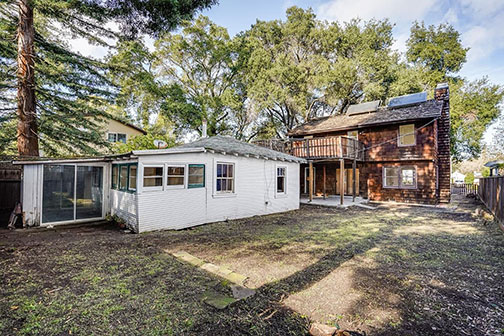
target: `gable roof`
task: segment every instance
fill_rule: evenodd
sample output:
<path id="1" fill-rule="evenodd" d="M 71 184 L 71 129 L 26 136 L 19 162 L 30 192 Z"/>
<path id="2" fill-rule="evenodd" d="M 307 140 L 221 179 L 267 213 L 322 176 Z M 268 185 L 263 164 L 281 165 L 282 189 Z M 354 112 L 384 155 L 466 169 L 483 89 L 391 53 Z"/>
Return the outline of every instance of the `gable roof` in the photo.
<path id="1" fill-rule="evenodd" d="M 441 115 L 442 102 L 433 99 L 417 104 L 395 108 L 387 107 L 380 108 L 375 112 L 353 115 L 344 114 L 319 118 L 300 125 L 289 132 L 289 135 L 302 135 L 322 133 L 343 130 L 347 130 L 379 125 L 434 118 L 439 118 Z"/>
<path id="2" fill-rule="evenodd" d="M 147 134 L 147 131 L 129 122 L 122 119 L 116 118 L 112 118 L 110 119 L 118 122 L 124 125 L 134 129 L 140 132 L 145 135 Z"/>
<path id="3" fill-rule="evenodd" d="M 224 136 L 214 136 L 206 138 L 202 138 L 193 142 L 172 148 L 175 150 L 180 149 L 189 149 L 204 148 L 205 150 L 218 152 L 228 154 L 233 154 L 243 156 L 252 156 L 276 160 L 298 162 L 305 162 L 305 160 L 297 157 L 267 148 L 234 139 L 235 138 Z"/>

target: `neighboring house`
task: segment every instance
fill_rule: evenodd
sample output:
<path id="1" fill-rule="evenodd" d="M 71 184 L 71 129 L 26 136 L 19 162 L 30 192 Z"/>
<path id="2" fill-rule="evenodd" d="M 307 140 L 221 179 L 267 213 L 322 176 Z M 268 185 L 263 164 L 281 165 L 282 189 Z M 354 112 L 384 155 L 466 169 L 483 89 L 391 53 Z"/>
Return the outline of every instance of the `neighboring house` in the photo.
<path id="1" fill-rule="evenodd" d="M 307 159 L 308 163 L 301 166 L 300 186 L 301 192 L 310 196 L 337 194 L 360 195 L 374 201 L 388 201 L 435 204 L 450 202 L 450 130 L 449 89 L 447 84 L 439 84 L 434 91 L 434 99 L 428 101 L 426 92 L 393 98 L 386 107 L 379 107 L 379 101 L 350 106 L 346 114 L 319 118 L 301 125 L 290 132 L 290 139 L 285 145 L 285 152 Z M 260 144 L 267 146 L 272 145 L 266 141 Z M 314 176 L 310 188 L 310 175 Z"/>
<path id="2" fill-rule="evenodd" d="M 134 151 L 128 154 L 82 159 L 59 159 L 35 161 L 18 161 L 13 163 L 23 165 L 22 202 L 25 226 L 45 226 L 103 219 L 107 213 L 119 216 L 136 232 L 166 229 L 179 229 L 205 223 L 287 211 L 299 208 L 299 165 L 306 160 L 226 137 L 216 136 L 201 139 L 192 143 L 168 149 Z"/>
<path id="3" fill-rule="evenodd" d="M 105 134 L 106 138 L 109 142 L 119 142 L 126 143 L 128 139 L 132 137 L 132 136 L 143 135 L 147 134 L 147 132 L 140 128 L 128 122 L 111 119 L 107 119 L 105 123 L 106 130 Z"/>
<path id="4" fill-rule="evenodd" d="M 489 176 L 500 176 L 504 175 L 504 160 L 496 160 L 494 161 L 490 161 L 486 163 L 485 164 L 484 166 L 489 168 L 490 172 Z"/>
<path id="5" fill-rule="evenodd" d="M 465 183 L 465 179 L 466 175 L 461 173 L 458 171 L 457 171 L 452 174 L 452 179 L 453 183 L 457 184 L 461 184 Z"/>

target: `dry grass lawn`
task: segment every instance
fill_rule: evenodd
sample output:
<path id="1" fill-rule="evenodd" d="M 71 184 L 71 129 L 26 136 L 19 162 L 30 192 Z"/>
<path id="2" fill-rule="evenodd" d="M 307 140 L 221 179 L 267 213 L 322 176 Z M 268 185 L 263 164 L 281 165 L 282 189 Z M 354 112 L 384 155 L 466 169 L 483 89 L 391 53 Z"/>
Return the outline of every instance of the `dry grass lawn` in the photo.
<path id="1" fill-rule="evenodd" d="M 109 227 L 47 231 L 0 232 L 1 275 L 4 282 L 0 290 L 0 334 L 112 334 L 193 335 L 305 335 L 310 320 L 334 325 L 366 335 L 498 335 L 504 332 L 504 236 L 496 225 L 485 225 L 465 213 L 452 213 L 426 208 L 402 207 L 382 207 L 376 210 L 330 208 L 303 206 L 299 211 L 212 224 L 186 230 L 125 235 Z M 255 296 L 218 311 L 201 302 L 201 294 L 208 288 L 224 293 L 230 292 L 226 282 L 194 267 L 179 262 L 163 251 L 184 251 L 247 276 L 247 286 L 259 289 Z"/>

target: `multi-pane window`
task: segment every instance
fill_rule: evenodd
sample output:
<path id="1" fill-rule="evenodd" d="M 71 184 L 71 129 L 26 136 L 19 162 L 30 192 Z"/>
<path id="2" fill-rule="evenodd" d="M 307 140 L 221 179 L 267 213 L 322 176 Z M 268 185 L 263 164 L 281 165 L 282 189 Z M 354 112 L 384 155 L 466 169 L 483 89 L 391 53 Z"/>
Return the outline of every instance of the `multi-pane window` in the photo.
<path id="1" fill-rule="evenodd" d="M 230 163 L 218 163 L 216 173 L 216 193 L 234 193 L 234 164 Z"/>
<path id="2" fill-rule="evenodd" d="M 188 188 L 197 188 L 204 187 L 205 185 L 205 165 L 203 164 L 190 164 L 188 170 L 189 168 L 188 183 Z"/>
<path id="3" fill-rule="evenodd" d="M 129 179 L 128 190 L 131 191 L 135 191 L 137 188 L 137 165 L 135 164 L 133 165 L 129 165 Z"/>
<path id="4" fill-rule="evenodd" d="M 404 187 L 415 187 L 415 169 L 410 167 L 411 168 L 402 168 L 401 171 L 401 186 Z"/>
<path id="5" fill-rule="evenodd" d="M 108 133 L 108 138 L 107 138 L 109 142 L 119 142 L 126 143 L 126 134 L 120 133 Z"/>
<path id="6" fill-rule="evenodd" d="M 143 187 L 146 189 L 158 189 L 158 190 L 162 189 L 163 181 L 163 166 L 144 166 L 143 173 Z"/>
<path id="7" fill-rule="evenodd" d="M 276 192 L 279 193 L 285 193 L 286 191 L 286 168 L 284 167 L 277 167 L 277 175 L 276 180 L 277 178 L 276 188 Z"/>
<path id="8" fill-rule="evenodd" d="M 118 189 L 118 184 L 119 170 L 119 166 L 117 165 L 112 165 L 112 189 Z"/>
<path id="9" fill-rule="evenodd" d="M 183 166 L 168 166 L 167 169 L 167 186 L 173 187 L 176 186 L 183 187 L 184 185 L 185 167 Z"/>
<path id="10" fill-rule="evenodd" d="M 399 134 L 398 145 L 401 146 L 412 146 L 416 144 L 415 133 L 415 128 L 414 124 L 409 124 L 407 125 L 403 125 L 399 126 Z"/>
<path id="11" fill-rule="evenodd" d="M 119 190 L 127 190 L 128 174 L 128 166 L 126 165 L 120 165 L 119 176 Z"/>
<path id="12" fill-rule="evenodd" d="M 416 188 L 416 167 L 383 167 L 383 186 L 387 188 Z"/>

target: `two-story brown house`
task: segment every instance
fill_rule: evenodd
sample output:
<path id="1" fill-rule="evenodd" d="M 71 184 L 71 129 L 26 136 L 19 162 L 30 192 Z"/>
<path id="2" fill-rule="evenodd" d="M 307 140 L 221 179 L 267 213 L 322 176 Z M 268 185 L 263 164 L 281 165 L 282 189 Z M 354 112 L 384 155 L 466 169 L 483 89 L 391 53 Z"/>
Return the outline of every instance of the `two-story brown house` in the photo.
<path id="1" fill-rule="evenodd" d="M 369 198 L 374 201 L 389 201 L 430 204 L 445 203 L 450 201 L 450 139 L 449 90 L 447 84 L 440 84 L 435 88 L 434 99 L 426 100 L 426 93 L 397 97 L 384 107 L 378 107 L 379 101 L 351 106 L 346 114 L 324 117 L 302 124 L 290 132 L 290 139 L 286 149 L 291 154 L 308 159 L 308 163 L 301 168 L 301 193 L 310 195 L 310 174 L 313 175 L 312 195 L 355 195 Z"/>

